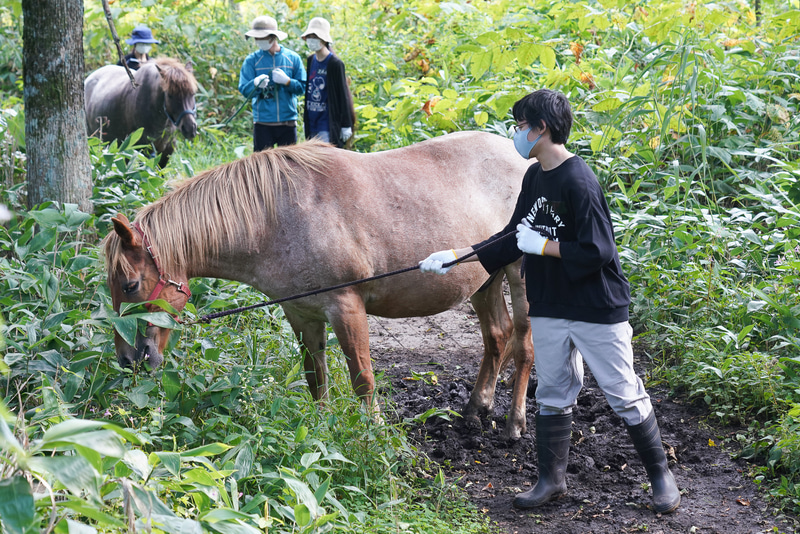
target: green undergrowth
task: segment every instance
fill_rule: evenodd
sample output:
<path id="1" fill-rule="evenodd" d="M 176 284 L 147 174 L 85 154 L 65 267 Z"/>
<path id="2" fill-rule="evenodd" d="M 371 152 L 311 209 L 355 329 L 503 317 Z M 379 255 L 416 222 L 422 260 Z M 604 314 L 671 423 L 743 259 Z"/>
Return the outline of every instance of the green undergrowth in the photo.
<path id="1" fill-rule="evenodd" d="M 390 399 L 381 399 L 387 422 L 377 422 L 354 396 L 338 345 L 330 339 L 332 398 L 323 408 L 310 398 L 296 341 L 278 306 L 220 319 L 209 325 L 187 325 L 175 333 L 165 364 L 154 372 L 122 370 L 114 360 L 113 335 L 117 314 L 111 309 L 97 240 L 109 230 L 108 216 L 120 209 L 127 213 L 163 194 L 166 176 L 128 142 L 119 147 L 94 147 L 96 215 L 83 214 L 71 205 L 46 204 L 28 212 L 8 191 L 4 199 L 17 214 L 8 227 L 0 228 L 2 278 L 0 296 L 4 316 L 0 432 L 0 513 L 8 532 L 55 531 L 125 531 L 129 526 L 166 532 L 396 532 L 437 532 L 446 527 L 456 532 L 490 532 L 489 523 L 452 483 L 437 473 L 406 439 L 406 422 L 393 418 Z M 187 307 L 186 319 L 230 307 L 260 302 L 264 296 L 244 285 L 218 280 L 198 279 L 192 282 L 193 299 Z"/>

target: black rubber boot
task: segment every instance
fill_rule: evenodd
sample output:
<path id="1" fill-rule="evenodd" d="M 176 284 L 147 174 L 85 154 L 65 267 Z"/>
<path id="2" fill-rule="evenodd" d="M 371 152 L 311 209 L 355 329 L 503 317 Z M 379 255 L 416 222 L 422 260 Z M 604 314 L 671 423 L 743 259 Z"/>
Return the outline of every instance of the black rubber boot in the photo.
<path id="1" fill-rule="evenodd" d="M 572 414 L 547 416 L 536 415 L 536 447 L 537 451 L 539 476 L 536 484 L 531 490 L 518 494 L 513 501 L 513 506 L 522 509 L 534 508 L 542 505 L 556 497 L 565 493 L 567 489 L 565 477 L 569 451 L 572 420 Z"/>
<path id="2" fill-rule="evenodd" d="M 645 468 L 653 490 L 654 509 L 656 513 L 666 514 L 672 512 L 678 508 L 681 498 L 679 489 L 669 468 L 664 450 L 658 425 L 654 413 L 651 413 L 646 420 L 637 425 L 627 427 L 629 434 Z"/>

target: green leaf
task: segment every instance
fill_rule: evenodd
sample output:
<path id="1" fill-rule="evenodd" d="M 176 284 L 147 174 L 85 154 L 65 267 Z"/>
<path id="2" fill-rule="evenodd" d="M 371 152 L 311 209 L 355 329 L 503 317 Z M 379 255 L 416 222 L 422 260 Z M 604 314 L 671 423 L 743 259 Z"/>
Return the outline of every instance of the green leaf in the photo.
<path id="1" fill-rule="evenodd" d="M 27 456 L 26 452 L 14 435 L 7 423 L 4 417 L 0 417 L 0 448 L 9 451 L 18 457 L 20 460 Z"/>
<path id="2" fill-rule="evenodd" d="M 252 520 L 254 516 L 226 508 L 218 508 L 210 511 L 206 514 L 199 517 L 204 521 L 213 522 L 239 520 Z"/>
<path id="3" fill-rule="evenodd" d="M 233 447 L 222 443 L 217 442 L 185 451 L 179 454 L 183 458 L 198 456 L 214 456 L 227 451 Z"/>
<path id="4" fill-rule="evenodd" d="M 550 46 L 545 46 L 540 54 L 540 60 L 543 66 L 549 70 L 554 69 L 556 64 L 556 55 L 554 50 Z"/>
<path id="5" fill-rule="evenodd" d="M 21 475 L 0 480 L 0 516 L 5 534 L 24 534 L 34 531 L 34 501 L 30 484 Z"/>
<path id="6" fill-rule="evenodd" d="M 181 456 L 179 453 L 171 452 L 156 452 L 151 454 L 151 458 L 154 454 L 169 472 L 176 477 L 179 477 L 181 466 Z"/>
<path id="7" fill-rule="evenodd" d="M 303 527 L 307 526 L 311 521 L 311 514 L 309 508 L 304 504 L 297 504 L 294 509 L 295 520 L 298 526 Z"/>
<path id="8" fill-rule="evenodd" d="M 235 464 L 236 474 L 234 475 L 237 480 L 247 477 L 251 472 L 255 456 L 253 449 L 249 444 L 245 444 L 236 456 Z"/>
<path id="9" fill-rule="evenodd" d="M 136 345 L 136 338 L 138 323 L 134 316 L 126 316 L 124 317 L 111 317 L 110 320 L 116 331 L 123 339 L 126 343 L 132 347 Z"/>
<path id="10" fill-rule="evenodd" d="M 79 445 L 93 450 L 103 455 L 121 459 L 126 454 L 126 449 L 119 435 L 115 432 L 111 430 L 100 430 L 98 431 L 81 433 L 81 434 L 63 436 L 58 439 L 45 439 L 37 448 L 41 450 L 73 445 Z"/>
<path id="11" fill-rule="evenodd" d="M 123 462 L 137 475 L 143 480 L 145 480 L 150 476 L 152 469 L 147 456 L 143 451 L 136 449 L 127 451 L 123 458 Z"/>
<path id="12" fill-rule="evenodd" d="M 62 503 L 63 507 L 68 508 L 78 513 L 95 521 L 101 526 L 119 529 L 125 529 L 126 524 L 117 518 L 99 510 L 94 506 L 79 498 L 71 496 L 67 496 L 67 500 Z"/>
<path id="13" fill-rule="evenodd" d="M 306 505 L 314 518 L 322 514 L 315 496 L 309 488 L 307 484 L 296 478 L 287 474 L 283 474 L 280 478 L 284 481 L 290 490 L 294 493 L 298 503 Z"/>
<path id="14" fill-rule="evenodd" d="M 213 487 L 217 485 L 215 479 L 211 476 L 207 470 L 200 468 L 195 468 L 184 473 L 183 477 L 185 481 L 190 482 L 196 483 L 201 485 Z"/>
<path id="15" fill-rule="evenodd" d="M 81 496 L 86 492 L 94 499 L 99 500 L 98 474 L 88 461 L 81 456 L 60 456 L 39 456 L 29 459 L 29 466 L 31 470 L 44 474 L 51 474 L 72 493 L 76 496 Z"/>
<path id="16" fill-rule="evenodd" d="M 473 54 L 470 69 L 470 74 L 476 79 L 480 78 L 488 71 L 492 64 L 492 54 L 491 50 L 483 50 Z"/>
<path id="17" fill-rule="evenodd" d="M 158 525 L 160 529 L 170 534 L 203 534 L 202 525 L 196 520 L 180 518 L 172 515 L 153 513 L 150 517 L 155 525 Z"/>
<path id="18" fill-rule="evenodd" d="M 80 523 L 71 519 L 67 519 L 68 530 L 68 534 L 95 534 L 98 532 L 94 527 Z"/>
<path id="19" fill-rule="evenodd" d="M 140 441 L 134 434 L 112 423 L 101 421 L 94 421 L 82 419 L 70 419 L 54 426 L 47 430 L 42 439 L 42 444 L 47 444 L 55 441 L 59 441 L 84 434 L 91 431 L 102 429 L 111 431 L 122 438 L 135 443 Z"/>

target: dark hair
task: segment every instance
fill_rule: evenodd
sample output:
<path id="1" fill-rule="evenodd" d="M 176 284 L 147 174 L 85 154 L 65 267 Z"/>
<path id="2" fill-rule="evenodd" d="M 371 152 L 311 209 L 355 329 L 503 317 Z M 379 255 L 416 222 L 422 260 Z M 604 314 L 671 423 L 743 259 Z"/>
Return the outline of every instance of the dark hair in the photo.
<path id="1" fill-rule="evenodd" d="M 573 118 L 569 102 L 565 95 L 559 92 L 548 89 L 541 89 L 531 93 L 517 101 L 512 108 L 513 117 L 518 122 L 526 122 L 529 126 L 539 128 L 549 127 L 552 142 L 556 144 L 565 144 L 570 134 Z"/>

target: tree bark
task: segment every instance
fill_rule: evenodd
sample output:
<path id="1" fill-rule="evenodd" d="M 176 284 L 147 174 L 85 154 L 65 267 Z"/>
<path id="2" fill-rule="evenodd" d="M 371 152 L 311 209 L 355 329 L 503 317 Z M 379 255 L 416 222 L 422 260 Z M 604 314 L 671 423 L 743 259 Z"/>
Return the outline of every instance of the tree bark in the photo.
<path id="1" fill-rule="evenodd" d="M 23 24 L 23 64 L 26 148 L 27 152 L 27 172 L 28 206 L 33 207 L 45 201 L 78 204 L 81 210 L 91 212 L 92 178 L 86 131 L 83 85 L 84 73 L 83 38 L 83 0 L 22 0 Z"/>

